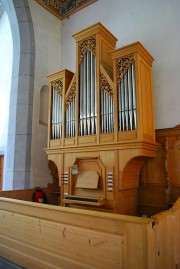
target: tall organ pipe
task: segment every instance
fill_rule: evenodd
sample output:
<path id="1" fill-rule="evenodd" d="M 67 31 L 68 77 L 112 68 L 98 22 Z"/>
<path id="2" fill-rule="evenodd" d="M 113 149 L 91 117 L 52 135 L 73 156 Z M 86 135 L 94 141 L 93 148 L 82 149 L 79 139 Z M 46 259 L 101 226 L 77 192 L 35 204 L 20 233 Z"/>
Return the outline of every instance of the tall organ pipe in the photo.
<path id="1" fill-rule="evenodd" d="M 87 77 L 87 86 L 86 84 L 87 92 L 86 96 L 87 112 L 86 116 L 87 122 L 87 135 L 90 135 L 91 133 L 90 127 L 91 129 L 90 120 L 90 108 L 91 92 L 90 87 L 91 89 L 91 66 L 90 53 L 88 50 L 87 55 L 87 71 L 86 69 Z"/>
<path id="2" fill-rule="evenodd" d="M 69 103 L 67 108 L 66 111 L 65 115 L 66 115 L 65 119 L 66 123 L 66 138 L 74 137 L 75 135 L 75 102 L 76 98 L 75 96 L 71 99 L 73 100 Z"/>
<path id="3" fill-rule="evenodd" d="M 68 128 L 69 123 L 68 118 L 69 110 L 67 107 L 66 114 L 66 137 L 69 137 L 69 133 Z"/>
<path id="4" fill-rule="evenodd" d="M 52 135 L 52 139 L 57 139 L 62 138 L 62 98 L 60 94 L 58 92 L 55 87 L 53 87 L 52 92 L 52 117 L 51 121 Z"/>
<path id="5" fill-rule="evenodd" d="M 129 129 L 132 130 L 133 130 L 133 125 L 132 114 L 133 116 L 132 111 L 133 106 L 132 102 L 133 98 L 131 97 L 133 97 L 133 93 L 131 89 L 132 89 L 132 77 L 131 66 L 128 70 L 128 74 L 127 72 L 128 78 L 128 95 L 129 111 Z"/>
<path id="6" fill-rule="evenodd" d="M 53 103 L 54 107 L 53 105 L 54 119 L 54 135 L 53 139 L 56 139 L 56 91 L 54 88 L 54 98 Z"/>
<path id="7" fill-rule="evenodd" d="M 109 96 L 109 103 L 110 107 L 109 116 L 109 129 L 110 127 L 109 132 L 113 132 L 114 130 L 114 106 L 113 97 L 111 96 Z"/>
<path id="8" fill-rule="evenodd" d="M 95 112 L 95 84 L 96 80 L 95 73 L 96 75 L 95 70 L 95 58 L 92 53 L 90 53 L 91 67 L 91 80 L 90 85 L 91 83 L 90 92 L 91 99 L 90 106 L 90 111 L 91 115 L 90 113 L 91 123 L 91 131 L 93 135 L 95 132 L 95 124 L 94 120 Z"/>
<path id="9" fill-rule="evenodd" d="M 84 70 L 83 75 L 83 98 L 84 96 L 83 101 L 83 121 L 84 131 L 84 135 L 87 135 L 87 96 L 86 98 L 87 94 L 87 52 L 84 57 L 84 67 L 83 72 Z"/>
<path id="10" fill-rule="evenodd" d="M 93 54 L 91 52 L 91 65 L 92 73 L 91 71 L 92 76 L 91 89 L 91 114 L 92 130 L 92 134 L 94 134 L 96 133 L 97 119 L 97 106 L 96 89 L 96 60 Z"/>
<path id="11" fill-rule="evenodd" d="M 79 124 L 79 135 L 81 136 L 86 135 L 90 135 L 96 133 L 96 119 L 97 115 L 96 104 L 96 64 L 95 57 L 92 52 L 88 51 L 87 51 L 84 56 L 80 64 L 80 80 L 79 91 L 80 95 L 79 100 L 80 115 Z"/>
<path id="12" fill-rule="evenodd" d="M 84 134 L 83 129 L 84 131 L 83 119 L 83 115 L 84 117 L 83 112 L 83 73 L 84 65 L 84 61 L 83 59 L 80 65 L 80 122 L 79 126 L 80 124 L 80 128 L 79 132 L 81 136 L 82 135 Z"/>
<path id="13" fill-rule="evenodd" d="M 133 108 L 133 128 L 135 129 L 137 128 L 136 115 L 136 97 L 135 82 L 135 71 L 134 73 L 135 66 L 133 61 L 131 68 L 132 72 L 132 94 L 133 102 L 132 100 Z"/>
<path id="14" fill-rule="evenodd" d="M 114 105 L 112 96 L 111 96 L 103 89 L 101 89 L 101 133 L 109 133 L 114 131 Z"/>
<path id="15" fill-rule="evenodd" d="M 74 97 L 72 101 L 72 137 L 76 136 L 75 135 L 75 118 L 76 110 L 75 109 L 76 97 Z"/>
<path id="16" fill-rule="evenodd" d="M 118 115 L 119 119 L 118 121 L 119 127 L 119 131 L 133 130 L 136 129 L 136 97 L 135 84 L 134 65 L 134 61 L 132 61 L 132 63 L 128 68 L 126 72 L 121 80 L 118 85 Z"/>
<path id="17" fill-rule="evenodd" d="M 103 99 L 103 92 L 104 94 L 103 89 L 101 89 L 101 133 L 104 133 L 104 114 Z"/>
<path id="18" fill-rule="evenodd" d="M 124 76 L 125 93 L 124 97 L 125 103 L 125 130 L 128 130 L 129 128 L 128 124 L 129 120 L 128 114 L 129 110 L 128 96 L 128 92 L 127 77 L 127 72 Z"/>
<path id="19" fill-rule="evenodd" d="M 51 122 L 52 124 L 51 125 L 52 133 L 52 137 L 50 138 L 54 139 L 55 135 L 55 125 L 54 127 L 55 121 L 55 114 L 54 110 L 55 102 L 55 91 L 53 87 L 52 92 L 52 117 Z"/>

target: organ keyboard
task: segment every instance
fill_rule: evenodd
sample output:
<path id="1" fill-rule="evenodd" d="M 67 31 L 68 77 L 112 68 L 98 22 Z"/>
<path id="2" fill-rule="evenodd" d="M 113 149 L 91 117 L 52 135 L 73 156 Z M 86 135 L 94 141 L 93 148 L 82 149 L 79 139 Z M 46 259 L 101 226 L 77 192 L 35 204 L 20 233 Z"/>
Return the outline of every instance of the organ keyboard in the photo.
<path id="1" fill-rule="evenodd" d="M 103 198 L 95 197 L 87 197 L 72 195 L 67 195 L 69 196 L 65 196 L 63 202 L 66 204 L 82 204 L 86 205 L 101 206 L 105 204 L 105 200 Z"/>

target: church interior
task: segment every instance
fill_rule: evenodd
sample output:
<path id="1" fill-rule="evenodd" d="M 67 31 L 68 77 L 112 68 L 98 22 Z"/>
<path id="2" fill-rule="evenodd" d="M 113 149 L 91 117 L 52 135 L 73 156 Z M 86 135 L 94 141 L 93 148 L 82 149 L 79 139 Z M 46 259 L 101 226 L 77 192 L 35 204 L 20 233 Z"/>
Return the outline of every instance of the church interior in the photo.
<path id="1" fill-rule="evenodd" d="M 12 64 L 7 81 L 3 84 L 0 92 L 0 100 L 6 94 L 2 93 L 9 87 L 9 101 L 5 102 L 4 111 L 8 110 L 6 125 L 3 132 L 0 131 L 0 257 L 25 268 L 66 269 L 71 268 L 104 269 L 108 268 L 171 269 L 180 269 L 180 140 L 179 73 L 180 67 L 178 50 L 180 43 L 180 36 L 178 28 L 180 3 L 175 0 L 156 1 L 82 0 L 0 0 L 0 37 L 5 29 L 9 29 L 12 59 L 7 61 L 6 57 L 0 54 L 0 59 Z M 8 46 L 8 41 L 1 50 Z M 1 71 L 3 77 L 6 72 Z"/>

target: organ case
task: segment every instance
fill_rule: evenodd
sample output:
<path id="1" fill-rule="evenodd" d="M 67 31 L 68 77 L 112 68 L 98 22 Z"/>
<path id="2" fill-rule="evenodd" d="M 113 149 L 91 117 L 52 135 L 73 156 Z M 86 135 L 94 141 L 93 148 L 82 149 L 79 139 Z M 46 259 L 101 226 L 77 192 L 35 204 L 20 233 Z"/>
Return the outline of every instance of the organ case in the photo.
<path id="1" fill-rule="evenodd" d="M 59 172 L 61 195 L 61 206 L 73 206 L 97 210 L 104 210 L 119 213 L 136 215 L 137 199 L 137 192 L 139 181 L 139 171 L 148 157 L 154 157 L 156 152 L 154 121 L 152 78 L 152 66 L 153 58 L 139 42 L 121 48 L 116 50 L 116 39 L 102 24 L 98 23 L 74 35 L 76 42 L 76 74 L 66 70 L 48 76 L 50 83 L 49 123 L 48 146 L 46 150 L 49 159 L 55 163 Z"/>

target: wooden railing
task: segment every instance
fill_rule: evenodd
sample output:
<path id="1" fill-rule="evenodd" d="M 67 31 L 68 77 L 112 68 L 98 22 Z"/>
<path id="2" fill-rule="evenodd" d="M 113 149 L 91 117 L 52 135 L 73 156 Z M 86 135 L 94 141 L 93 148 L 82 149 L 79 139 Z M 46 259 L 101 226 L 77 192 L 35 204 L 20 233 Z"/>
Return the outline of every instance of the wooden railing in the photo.
<path id="1" fill-rule="evenodd" d="M 3 197 L 15 199 L 26 201 L 33 201 L 33 194 L 35 191 L 35 189 L 25 189 L 21 190 L 14 190 L 4 191 L 0 191 L 0 197 Z M 54 205 L 58 205 L 58 193 L 55 193 L 51 186 L 47 188 L 42 188 L 42 190 L 44 193 L 47 199 L 47 203 L 50 204 Z M 50 183 L 49 185 L 51 185 Z"/>
<path id="2" fill-rule="evenodd" d="M 169 269 L 173 268 L 178 269 L 180 268 L 180 196 L 179 198 L 171 209 L 160 213 L 152 217 L 155 222 L 154 231 L 155 229 L 156 247 L 155 251 L 156 259 L 156 266 L 155 268 L 159 269 L 164 268 Z"/>
<path id="3" fill-rule="evenodd" d="M 154 244 L 153 220 L 149 219 L 119 215 L 75 209 L 54 206 L 22 201 L 6 198 L 0 198 L 0 252 L 3 257 L 11 260 L 25 267 L 49 269 L 62 268 L 64 269 L 69 268 L 77 269 L 86 268 L 109 268 L 113 269 L 122 268 L 137 268 L 141 269 L 148 268 L 155 268 L 149 266 L 150 261 L 154 266 L 155 258 L 150 246 Z M 151 239 L 151 245 L 147 242 Z"/>
<path id="4" fill-rule="evenodd" d="M 179 252 L 180 246 L 180 200 L 178 200 L 170 210 L 156 215 L 152 218 L 143 218 L 114 214 L 84 210 L 60 207 L 6 198 L 0 198 L 0 255 L 5 258 L 15 262 L 27 268 L 52 269 L 65 268 L 80 269 L 84 268 L 99 269 L 129 269 L 133 268 L 144 269 L 165 269 L 179 268 L 180 264 L 180 256 Z"/>

